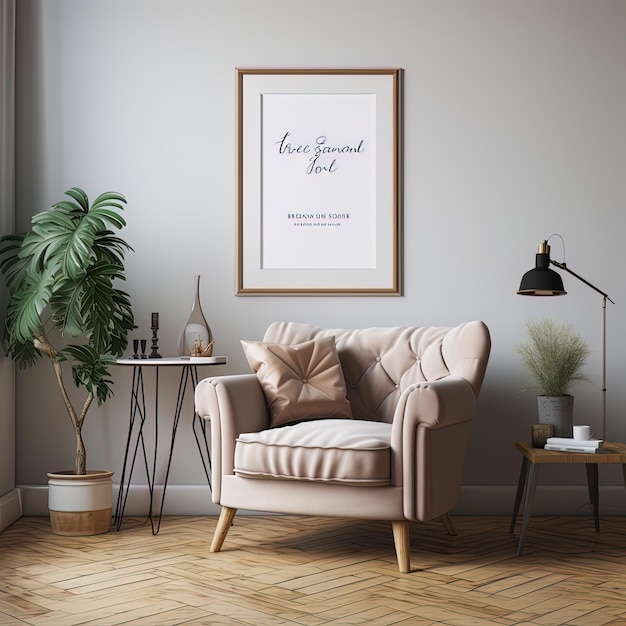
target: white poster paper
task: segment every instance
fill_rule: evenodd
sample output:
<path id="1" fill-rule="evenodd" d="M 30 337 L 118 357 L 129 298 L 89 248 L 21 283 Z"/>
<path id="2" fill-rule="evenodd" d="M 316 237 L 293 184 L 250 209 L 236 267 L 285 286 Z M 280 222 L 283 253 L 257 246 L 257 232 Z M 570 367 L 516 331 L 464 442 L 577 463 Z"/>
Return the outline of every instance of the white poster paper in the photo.
<path id="1" fill-rule="evenodd" d="M 337 94 L 313 94 L 263 93 L 261 104 L 262 133 L 261 142 L 261 160 L 263 187 L 261 191 L 262 269 L 371 269 L 376 267 L 376 94 L 361 93 Z"/>

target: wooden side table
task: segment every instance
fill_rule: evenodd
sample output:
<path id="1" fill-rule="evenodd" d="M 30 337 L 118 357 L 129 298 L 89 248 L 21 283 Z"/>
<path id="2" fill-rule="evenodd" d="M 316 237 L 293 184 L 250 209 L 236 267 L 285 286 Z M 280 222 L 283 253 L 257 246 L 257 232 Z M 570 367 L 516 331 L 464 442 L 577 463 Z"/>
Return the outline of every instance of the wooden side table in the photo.
<path id="1" fill-rule="evenodd" d="M 527 442 L 519 441 L 514 444 L 523 457 L 515 503 L 510 526 L 510 534 L 514 531 L 519 510 L 523 500 L 523 514 L 517 556 L 522 556 L 525 536 L 528 523 L 531 517 L 540 465 L 545 464 L 585 464 L 590 500 L 593 511 L 596 532 L 599 532 L 599 505 L 598 466 L 605 464 L 621 464 L 626 487 L 626 444 L 614 442 L 604 442 L 604 451 L 600 453 L 587 453 L 552 451 L 541 448 L 534 448 Z"/>

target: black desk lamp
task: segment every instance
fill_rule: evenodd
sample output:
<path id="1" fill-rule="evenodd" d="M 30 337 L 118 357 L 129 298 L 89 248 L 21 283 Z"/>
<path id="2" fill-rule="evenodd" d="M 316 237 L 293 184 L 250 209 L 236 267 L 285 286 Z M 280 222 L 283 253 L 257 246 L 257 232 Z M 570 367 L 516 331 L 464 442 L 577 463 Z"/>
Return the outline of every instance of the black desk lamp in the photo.
<path id="1" fill-rule="evenodd" d="M 608 295 L 568 268 L 565 262 L 558 262 L 550 259 L 550 248 L 548 240 L 544 240 L 539 246 L 536 256 L 536 267 L 527 272 L 523 276 L 517 293 L 521 295 L 542 296 L 549 296 L 566 295 L 561 276 L 549 267 L 553 265 L 566 271 L 582 282 L 602 295 L 602 431 L 601 438 L 605 440 L 606 432 L 606 301 L 614 302 Z"/>

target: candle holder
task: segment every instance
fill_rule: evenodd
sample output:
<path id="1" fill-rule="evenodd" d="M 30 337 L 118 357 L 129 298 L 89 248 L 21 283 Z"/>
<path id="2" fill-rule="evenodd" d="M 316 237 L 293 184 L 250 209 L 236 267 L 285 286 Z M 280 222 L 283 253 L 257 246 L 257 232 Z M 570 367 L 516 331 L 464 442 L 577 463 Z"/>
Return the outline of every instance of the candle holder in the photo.
<path id="1" fill-rule="evenodd" d="M 148 358 L 146 354 L 146 349 L 147 341 L 146 339 L 142 339 L 140 340 L 141 352 L 141 358 L 144 359 Z"/>
<path id="2" fill-rule="evenodd" d="M 536 423 L 531 425 L 531 440 L 533 448 L 542 448 L 546 445 L 547 439 L 553 436 L 554 432 L 554 426 L 551 424 Z"/>
<path id="3" fill-rule="evenodd" d="M 151 324 L 152 334 L 152 349 L 149 358 L 162 358 L 158 351 L 158 340 L 159 318 L 159 313 L 152 313 L 151 318 L 152 326 Z"/>
<path id="4" fill-rule="evenodd" d="M 138 359 L 139 357 L 138 350 L 139 352 L 139 340 L 137 339 L 133 339 L 133 354 L 132 358 L 134 359 Z"/>

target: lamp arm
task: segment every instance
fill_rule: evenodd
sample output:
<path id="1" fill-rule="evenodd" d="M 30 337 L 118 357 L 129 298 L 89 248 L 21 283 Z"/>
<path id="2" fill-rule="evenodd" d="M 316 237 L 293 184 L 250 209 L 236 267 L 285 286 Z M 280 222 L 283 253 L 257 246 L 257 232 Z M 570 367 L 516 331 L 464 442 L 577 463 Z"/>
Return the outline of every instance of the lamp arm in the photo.
<path id="1" fill-rule="evenodd" d="M 565 262 L 560 262 L 550 259 L 550 263 L 561 269 L 563 269 L 600 294 L 612 303 L 615 304 L 615 302 L 605 293 L 573 271 L 568 267 Z"/>

